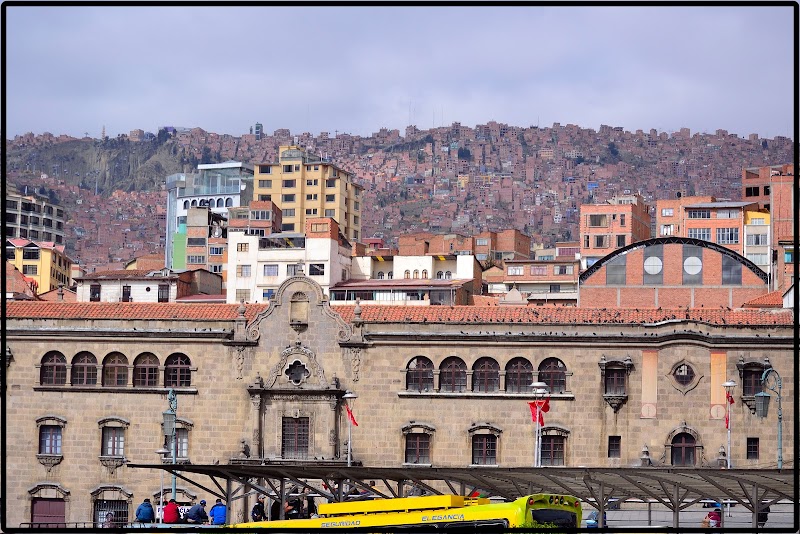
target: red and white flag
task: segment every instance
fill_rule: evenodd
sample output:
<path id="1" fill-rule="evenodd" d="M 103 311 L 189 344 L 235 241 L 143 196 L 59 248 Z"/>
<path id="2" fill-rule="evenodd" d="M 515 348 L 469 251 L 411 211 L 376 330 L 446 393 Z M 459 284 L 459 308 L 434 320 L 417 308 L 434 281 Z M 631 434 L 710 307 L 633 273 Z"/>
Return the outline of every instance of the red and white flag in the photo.
<path id="1" fill-rule="evenodd" d="M 732 395 L 730 393 L 726 392 L 726 399 L 729 404 L 730 405 L 734 404 L 734 399 Z M 731 410 L 726 410 L 725 421 L 725 428 L 729 430 L 729 411 Z"/>
<path id="2" fill-rule="evenodd" d="M 531 401 L 528 403 L 531 411 L 531 416 L 534 423 L 538 421 L 539 425 L 542 426 L 544 425 L 543 414 L 549 411 L 550 407 L 549 402 L 549 398 L 545 398 L 547 399 Z"/>
<path id="3" fill-rule="evenodd" d="M 358 426 L 358 425 L 349 406 L 345 404 L 347 415 L 350 421 L 354 426 Z"/>

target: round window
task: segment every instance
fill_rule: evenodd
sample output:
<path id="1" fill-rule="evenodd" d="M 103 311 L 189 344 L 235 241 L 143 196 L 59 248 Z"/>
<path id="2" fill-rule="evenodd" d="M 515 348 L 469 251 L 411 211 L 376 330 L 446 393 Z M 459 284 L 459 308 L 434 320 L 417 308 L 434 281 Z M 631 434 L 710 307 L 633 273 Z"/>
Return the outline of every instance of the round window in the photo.
<path id="1" fill-rule="evenodd" d="M 695 374 L 693 368 L 689 365 L 684 363 L 678 366 L 674 371 L 673 376 L 678 383 L 684 386 L 688 385 L 693 381 Z"/>
<path id="2" fill-rule="evenodd" d="M 687 274 L 691 275 L 695 275 L 700 273 L 702 267 L 702 263 L 701 259 L 695 256 L 689 256 L 684 261 L 684 269 Z"/>
<path id="3" fill-rule="evenodd" d="M 644 263 L 644 269 L 646 273 L 651 275 L 655 275 L 661 272 L 662 268 L 662 262 L 660 258 L 656 257 L 648 257 Z"/>

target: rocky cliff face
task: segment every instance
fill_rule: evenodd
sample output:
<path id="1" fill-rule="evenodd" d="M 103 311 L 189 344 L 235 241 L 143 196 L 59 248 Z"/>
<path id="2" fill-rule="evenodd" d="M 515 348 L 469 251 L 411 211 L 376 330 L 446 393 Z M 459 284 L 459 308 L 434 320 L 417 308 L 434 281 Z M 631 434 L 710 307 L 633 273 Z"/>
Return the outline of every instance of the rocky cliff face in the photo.
<path id="1" fill-rule="evenodd" d="M 38 174 L 42 173 L 88 189 L 96 189 L 100 193 L 110 193 L 115 190 L 136 191 L 157 190 L 167 175 L 182 171 L 184 167 L 183 151 L 173 139 L 160 144 L 156 141 L 148 142 L 132 142 L 125 138 L 104 140 L 84 139 L 42 146 L 9 147 L 6 154 L 7 169 L 24 175 L 26 171 Z"/>

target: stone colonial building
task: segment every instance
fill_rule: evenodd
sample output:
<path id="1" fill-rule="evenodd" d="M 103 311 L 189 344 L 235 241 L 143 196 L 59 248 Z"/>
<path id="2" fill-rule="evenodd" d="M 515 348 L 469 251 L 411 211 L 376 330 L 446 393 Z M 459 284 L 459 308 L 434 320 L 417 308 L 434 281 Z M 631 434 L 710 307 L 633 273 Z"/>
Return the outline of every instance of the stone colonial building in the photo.
<path id="1" fill-rule="evenodd" d="M 543 416 L 542 465 L 624 467 L 647 465 L 718 469 L 725 459 L 726 380 L 737 382 L 730 411 L 733 467 L 774 468 L 776 464 L 776 409 L 760 420 L 753 411 L 763 369 L 772 366 L 784 379 L 782 393 L 784 414 L 794 413 L 792 310 L 679 307 L 650 308 L 500 307 L 450 306 L 411 307 L 354 305 L 331 307 L 320 286 L 306 275 L 287 278 L 269 304 L 7 302 L 5 367 L 6 389 L 5 525 L 16 527 L 30 521 L 91 522 L 113 509 L 120 521 L 131 517 L 142 498 L 158 499 L 161 488 L 159 471 L 127 468 L 125 463 L 152 464 L 162 461 L 156 451 L 166 446 L 161 422 L 170 388 L 177 394 L 177 462 L 197 464 L 253 463 L 346 465 L 348 425 L 343 396 L 350 390 L 359 397 L 348 402 L 359 425 L 352 427 L 352 461 L 368 466 L 430 465 L 436 467 L 534 465 L 534 429 L 528 404 L 533 399 L 532 382 L 548 383 L 551 409 Z M 202 489 L 178 479 L 178 501 L 187 504 L 208 497 Z M 243 499 L 233 506 L 234 520 L 243 520 L 252 500 Z M 793 427 L 783 422 L 783 450 L 793 451 Z M 783 466 L 794 466 L 791 454 L 786 453 Z"/>

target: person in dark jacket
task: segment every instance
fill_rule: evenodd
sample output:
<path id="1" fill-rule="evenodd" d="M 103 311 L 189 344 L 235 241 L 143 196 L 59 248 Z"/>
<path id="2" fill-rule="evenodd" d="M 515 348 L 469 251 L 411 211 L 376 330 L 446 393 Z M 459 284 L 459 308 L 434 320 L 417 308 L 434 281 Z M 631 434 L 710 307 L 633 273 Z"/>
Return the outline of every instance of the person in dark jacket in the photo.
<path id="1" fill-rule="evenodd" d="M 266 512 L 264 505 L 264 495 L 259 495 L 256 503 L 253 507 L 251 511 L 251 520 L 255 522 L 261 521 L 265 521 L 267 519 Z"/>
<path id="2" fill-rule="evenodd" d="M 170 499 L 166 506 L 163 507 L 163 522 L 171 524 L 180 523 L 180 513 L 175 499 Z"/>
<path id="3" fill-rule="evenodd" d="M 770 507 L 766 506 L 759 511 L 757 515 L 757 522 L 759 528 L 763 528 L 765 524 L 768 520 L 768 515 L 770 511 Z"/>
<path id="4" fill-rule="evenodd" d="M 189 523 L 200 524 L 204 524 L 208 522 L 208 515 L 205 510 L 206 502 L 205 500 L 201 500 L 199 503 L 191 507 L 186 516 L 186 522 Z"/>
<path id="5" fill-rule="evenodd" d="M 226 521 L 226 506 L 223 504 L 221 499 L 217 498 L 215 503 L 210 510 L 208 514 L 210 519 L 210 523 L 214 525 L 224 525 Z"/>
<path id="6" fill-rule="evenodd" d="M 150 523 L 154 522 L 155 518 L 155 513 L 149 498 L 145 498 L 143 502 L 137 508 L 135 514 L 135 521 L 142 523 Z"/>

